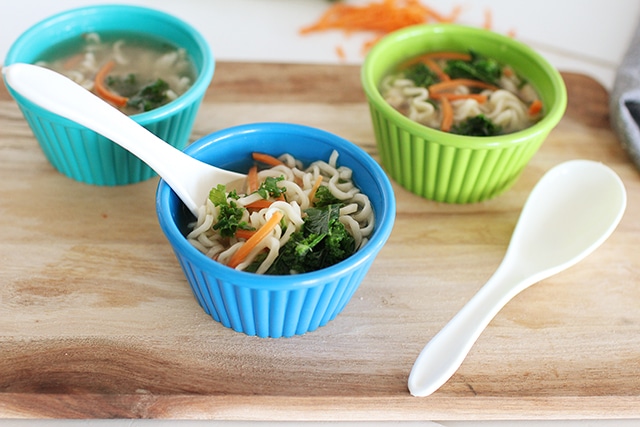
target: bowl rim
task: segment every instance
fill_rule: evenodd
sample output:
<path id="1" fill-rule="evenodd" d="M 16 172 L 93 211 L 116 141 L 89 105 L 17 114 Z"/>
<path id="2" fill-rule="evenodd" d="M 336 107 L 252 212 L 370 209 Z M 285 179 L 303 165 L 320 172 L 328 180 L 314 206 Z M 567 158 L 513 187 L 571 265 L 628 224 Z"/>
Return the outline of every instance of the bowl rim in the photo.
<path id="1" fill-rule="evenodd" d="M 211 82 L 215 68 L 215 60 L 214 55 L 209 44 L 202 34 L 192 25 L 176 16 L 160 10 L 144 6 L 120 4 L 98 4 L 73 8 L 53 14 L 37 22 L 22 32 L 10 46 L 4 62 L 6 66 L 19 61 L 19 53 L 42 31 L 59 26 L 68 27 L 70 21 L 92 16 L 98 19 L 106 14 L 137 14 L 165 22 L 182 32 L 191 39 L 202 57 L 202 65 L 198 70 L 198 76 L 188 90 L 180 96 L 164 105 L 149 111 L 129 116 L 140 124 L 144 125 L 162 120 L 199 101 Z M 68 32 L 69 36 L 82 33 L 84 26 L 80 25 Z M 138 31 L 135 29 L 127 29 L 123 28 L 122 31 Z"/>
<path id="2" fill-rule="evenodd" d="M 547 133 L 560 121 L 566 109 L 567 95 L 564 81 L 558 70 L 532 48 L 510 37 L 486 29 L 451 23 L 440 23 L 438 24 L 417 24 L 390 33 L 379 40 L 367 54 L 361 68 L 360 79 L 371 109 L 375 108 L 389 121 L 423 139 L 458 148 L 468 148 L 491 149 L 524 143 Z M 389 50 L 398 48 L 397 46 L 407 40 L 428 36 L 429 34 L 446 35 L 453 37 L 478 37 L 498 42 L 531 58 L 545 73 L 548 77 L 554 92 L 553 105 L 541 120 L 528 128 L 508 134 L 488 137 L 477 137 L 453 134 L 429 127 L 412 120 L 395 109 L 385 101 L 378 89 L 379 81 L 375 81 L 374 76 L 375 61 Z"/>
<path id="3" fill-rule="evenodd" d="M 164 180 L 159 181 L 156 193 L 156 211 L 161 228 L 176 252 L 181 254 L 198 267 L 221 280 L 249 288 L 275 290 L 291 290 L 311 287 L 324 283 L 337 280 L 347 272 L 353 270 L 370 261 L 371 257 L 376 255 L 385 244 L 392 230 L 395 221 L 396 205 L 394 192 L 390 181 L 379 164 L 359 146 L 339 136 L 323 130 L 303 125 L 277 122 L 259 122 L 235 126 L 214 132 L 199 139 L 184 150 L 188 154 L 197 157 L 198 152 L 206 150 L 214 144 L 236 144 L 236 137 L 241 137 L 251 133 L 256 134 L 282 134 L 306 137 L 328 141 L 341 153 L 347 153 L 360 164 L 376 177 L 376 185 L 380 192 L 382 212 L 376 211 L 376 223 L 373 235 L 366 245 L 348 258 L 334 265 L 321 270 L 293 275 L 262 275 L 236 270 L 212 260 L 189 243 L 176 224 L 175 218 L 176 212 L 170 211 L 170 201 L 178 197 Z M 182 203 L 178 201 L 178 205 L 185 209 Z"/>

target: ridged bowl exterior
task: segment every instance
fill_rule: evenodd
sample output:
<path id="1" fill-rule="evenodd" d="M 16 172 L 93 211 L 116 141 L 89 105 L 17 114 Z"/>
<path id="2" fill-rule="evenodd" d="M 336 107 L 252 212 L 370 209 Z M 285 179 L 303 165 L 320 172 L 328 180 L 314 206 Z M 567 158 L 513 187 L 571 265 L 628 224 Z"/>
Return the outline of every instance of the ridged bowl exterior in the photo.
<path id="1" fill-rule="evenodd" d="M 318 271 L 296 275 L 270 276 L 237 271 L 210 259 L 201 253 L 186 240 L 187 226 L 194 219 L 174 192 L 161 179 L 156 198 L 156 209 L 160 225 L 172 248 L 198 303 L 214 320 L 231 329 L 252 336 L 276 338 L 304 334 L 325 325 L 342 311 L 360 285 L 375 259 L 390 235 L 395 219 L 395 197 L 389 180 L 380 166 L 365 152 L 355 145 L 337 136 L 318 129 L 285 123 L 261 123 L 234 127 L 210 134 L 190 145 L 185 152 L 210 164 L 246 173 L 251 163 L 250 152 L 259 151 L 274 155 L 289 153 L 306 163 L 320 159 L 326 160 L 335 148 L 339 153 L 338 164 L 352 168 L 355 184 L 370 198 L 375 215 L 375 228 L 367 244 L 349 258 L 335 265 Z"/>
<path id="2" fill-rule="evenodd" d="M 387 119 L 384 114 L 372 107 L 371 114 L 374 131 L 382 163 L 392 179 L 409 191 L 420 196 L 434 201 L 460 204 L 478 202 L 496 197 L 513 185 L 525 167 L 544 141 L 548 133 L 542 133 L 524 143 L 511 145 L 504 147 L 489 147 L 478 149 L 440 144 L 438 140 L 424 139 Z"/>
<path id="3" fill-rule="evenodd" d="M 77 181 L 100 186 L 113 186 L 131 184 L 144 181 L 156 176 L 155 172 L 141 160 L 110 140 L 88 129 L 42 109 L 15 94 L 16 99 L 46 158 L 59 172 Z M 186 147 L 202 97 L 179 111 L 165 117 L 159 121 L 152 122 L 144 126 L 163 140 L 181 150 Z"/>
<path id="4" fill-rule="evenodd" d="M 516 181 L 525 167 L 563 116 L 567 101 L 564 83 L 559 73 L 543 58 L 529 47 L 510 38 L 487 30 L 450 24 L 436 25 L 419 25 L 399 30 L 381 39 L 369 52 L 362 67 L 361 81 L 369 104 L 374 133 L 382 164 L 393 180 L 411 192 L 434 201 L 452 203 L 473 203 L 493 198 L 510 188 Z M 541 120 L 530 128 L 510 134 L 491 137 L 474 137 L 455 135 L 424 126 L 410 119 L 390 106 L 381 95 L 379 88 L 382 78 L 401 62 L 428 51 L 474 51 L 510 65 L 534 86 L 543 102 L 545 114 Z"/>
<path id="5" fill-rule="evenodd" d="M 181 150 L 187 145 L 197 113 L 213 75 L 215 63 L 210 47 L 200 33 L 186 23 L 172 16 L 156 10 L 136 6 L 114 5 L 98 5 L 69 10 L 45 19 L 24 32 L 12 45 L 5 60 L 6 65 L 14 63 L 33 63 L 50 47 L 88 31 L 137 31 L 163 38 L 186 49 L 197 71 L 197 77 L 191 88 L 176 100 L 154 110 L 130 117 L 168 143 Z M 75 180 L 89 184 L 107 186 L 124 185 L 144 181 L 155 176 L 155 172 L 139 159 L 108 139 L 65 118 L 37 106 L 8 87 L 10 93 L 16 101 L 48 160 L 59 172 Z"/>

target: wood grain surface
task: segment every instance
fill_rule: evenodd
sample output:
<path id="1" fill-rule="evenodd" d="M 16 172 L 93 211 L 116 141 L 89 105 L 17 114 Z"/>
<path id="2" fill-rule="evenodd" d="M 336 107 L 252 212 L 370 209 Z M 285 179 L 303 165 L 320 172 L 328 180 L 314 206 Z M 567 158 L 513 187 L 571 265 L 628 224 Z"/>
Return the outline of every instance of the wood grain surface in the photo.
<path id="1" fill-rule="evenodd" d="M 352 300 L 334 321 L 314 332 L 288 339 L 263 339 L 241 335 L 215 322 L 199 308 L 157 223 L 154 208 L 155 180 L 117 188 L 89 186 L 66 178 L 49 165 L 17 107 L 2 86 L 0 93 L 0 418 L 134 418 L 252 420 L 431 420 L 464 419 L 640 418 L 640 177 L 608 125 L 607 91 L 589 77 L 564 72 L 569 94 L 568 111 L 512 189 L 495 199 L 472 205 L 445 205 L 422 199 L 395 185 L 398 209 L 395 230 Z M 501 260 L 526 197 L 543 173 L 560 162 L 578 158 L 602 161 L 618 172 L 627 187 L 629 202 L 625 216 L 611 239 L 581 263 L 522 292 L 496 316 L 452 379 L 429 398 L 414 398 L 407 391 L 407 378 L 415 358 L 424 345 L 490 277 Z M 353 141 L 378 158 L 357 66 L 220 63 L 196 122 L 192 139 L 232 125 L 261 121 L 286 121 L 320 127 Z"/>

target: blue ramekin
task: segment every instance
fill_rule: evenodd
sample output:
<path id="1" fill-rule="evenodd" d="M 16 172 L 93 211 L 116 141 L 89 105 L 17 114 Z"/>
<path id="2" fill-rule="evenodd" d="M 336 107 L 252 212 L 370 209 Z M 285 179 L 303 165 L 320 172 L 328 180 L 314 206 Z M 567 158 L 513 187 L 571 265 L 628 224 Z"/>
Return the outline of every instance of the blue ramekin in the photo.
<path id="1" fill-rule="evenodd" d="M 11 46 L 5 60 L 4 65 L 16 63 L 34 63 L 45 51 L 58 44 L 87 32 L 130 31 L 154 36 L 186 50 L 196 69 L 197 77 L 191 88 L 176 100 L 154 110 L 132 116 L 134 120 L 173 146 L 182 149 L 187 145 L 199 107 L 213 76 L 215 64 L 214 57 L 207 42 L 197 30 L 187 23 L 167 13 L 144 7 L 124 5 L 97 5 L 68 10 L 52 16 L 36 24 L 24 32 Z M 139 159 L 109 140 L 84 127 L 33 104 L 9 88 L 11 94 L 18 104 L 47 158 L 55 168 L 68 177 L 90 184 L 111 186 L 129 184 L 143 181 L 155 176 L 155 172 Z"/>
<path id="2" fill-rule="evenodd" d="M 195 296 L 204 311 L 226 327 L 253 336 L 277 338 L 303 334 L 324 325 L 338 315 L 348 303 L 391 233 L 395 219 L 396 203 L 391 183 L 378 163 L 358 146 L 340 137 L 322 130 L 300 125 L 281 123 L 258 123 L 238 126 L 215 132 L 196 141 L 186 149 L 186 153 L 207 163 L 239 172 L 246 172 L 252 163 L 251 152 L 258 151 L 278 156 L 286 152 L 303 161 L 305 165 L 315 160 L 327 160 L 334 149 L 339 153 L 338 164 L 352 169 L 354 182 L 371 200 L 375 215 L 375 227 L 368 243 L 351 257 L 335 265 L 318 271 L 289 276 L 270 276 L 238 271 L 208 258 L 186 240 L 187 224 L 195 220 L 192 215 L 169 186 L 161 179 L 156 193 L 156 211 L 161 228 L 170 243 Z"/>

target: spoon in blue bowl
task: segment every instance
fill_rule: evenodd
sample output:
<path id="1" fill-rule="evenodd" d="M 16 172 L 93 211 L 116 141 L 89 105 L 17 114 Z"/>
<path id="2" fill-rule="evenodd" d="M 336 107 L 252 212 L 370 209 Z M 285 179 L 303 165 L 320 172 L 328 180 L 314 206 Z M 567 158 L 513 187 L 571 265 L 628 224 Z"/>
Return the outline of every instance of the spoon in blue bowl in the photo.
<path id="1" fill-rule="evenodd" d="M 533 189 L 524 206 L 503 260 L 494 274 L 488 281 L 448 323 L 428 342 L 415 361 L 408 380 L 408 387 L 411 394 L 419 397 L 428 396 L 437 390 L 455 373 L 478 338 L 490 322 L 511 299 L 528 287 L 576 264 L 600 246 L 611 234 L 617 226 L 626 208 L 626 191 L 621 180 L 613 170 L 601 163 L 587 160 L 574 160 L 557 165 L 545 174 Z"/>
<path id="2" fill-rule="evenodd" d="M 46 68 L 30 64 L 17 63 L 3 67 L 3 73 L 6 83 L 19 94 L 39 106 L 88 128 L 108 138 L 142 160 L 158 174 L 174 191 L 192 213 L 197 216 L 198 208 L 203 205 L 209 194 L 210 189 L 218 184 L 224 184 L 236 189 L 246 176 L 242 174 L 218 168 L 193 158 L 165 142 L 129 117 L 100 98 L 61 74 Z"/>

